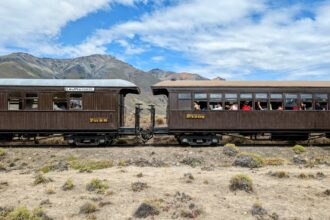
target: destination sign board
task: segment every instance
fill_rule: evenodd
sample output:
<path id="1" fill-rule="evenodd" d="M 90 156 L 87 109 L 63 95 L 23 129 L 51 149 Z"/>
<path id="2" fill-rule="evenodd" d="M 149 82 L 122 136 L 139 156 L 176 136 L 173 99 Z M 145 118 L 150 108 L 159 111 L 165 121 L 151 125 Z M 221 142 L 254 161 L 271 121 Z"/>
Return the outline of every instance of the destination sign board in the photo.
<path id="1" fill-rule="evenodd" d="M 65 87 L 65 91 L 68 92 L 94 92 L 95 90 L 95 88 L 93 87 Z"/>

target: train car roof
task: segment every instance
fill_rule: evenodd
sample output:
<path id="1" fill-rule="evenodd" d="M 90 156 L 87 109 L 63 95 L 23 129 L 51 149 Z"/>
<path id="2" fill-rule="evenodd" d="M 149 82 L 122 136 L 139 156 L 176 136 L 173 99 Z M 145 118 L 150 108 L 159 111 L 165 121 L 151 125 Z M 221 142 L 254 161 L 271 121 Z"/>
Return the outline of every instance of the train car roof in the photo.
<path id="1" fill-rule="evenodd" d="M 156 95 L 162 95 L 160 94 L 168 95 L 168 89 L 173 88 L 177 89 L 194 88 L 201 88 L 224 87 L 233 87 L 231 88 L 239 87 L 266 88 L 276 88 L 280 87 L 287 88 L 294 88 L 292 87 L 300 88 L 298 87 L 305 88 L 330 88 L 330 81 L 231 81 L 209 80 L 178 80 L 176 81 L 163 81 L 156 84 L 152 86 L 153 94 Z"/>
<path id="2" fill-rule="evenodd" d="M 230 81 L 210 80 L 179 80 L 175 81 L 163 81 L 156 84 L 152 86 L 153 88 L 180 87 L 330 87 L 330 81 Z"/>
<path id="3" fill-rule="evenodd" d="M 64 87 L 68 86 L 79 87 L 108 87 L 125 88 L 130 87 L 128 88 L 137 87 L 134 83 L 125 80 L 117 79 L 17 79 L 13 78 L 9 79 L 2 78 L 1 80 L 0 78 L 0 86 L 18 86 L 51 87 Z"/>

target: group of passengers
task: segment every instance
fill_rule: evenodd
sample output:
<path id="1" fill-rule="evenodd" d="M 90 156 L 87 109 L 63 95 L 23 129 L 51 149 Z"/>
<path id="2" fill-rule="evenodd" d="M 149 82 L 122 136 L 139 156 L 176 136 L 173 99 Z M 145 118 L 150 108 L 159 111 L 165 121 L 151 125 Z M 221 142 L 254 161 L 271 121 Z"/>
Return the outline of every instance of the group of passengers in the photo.
<path id="1" fill-rule="evenodd" d="M 306 104 L 302 102 L 301 101 L 300 105 L 293 106 L 291 110 L 295 111 L 300 110 L 308 110 Z M 254 110 L 253 109 L 251 104 L 249 101 L 245 101 L 241 107 L 241 110 L 246 111 Z M 225 109 L 234 111 L 239 110 L 239 108 L 238 103 L 232 103 L 234 104 L 226 105 L 225 104 Z M 201 108 L 199 103 L 195 101 L 194 104 L 194 110 L 197 111 L 204 111 L 207 109 L 201 109 Z M 213 110 L 224 110 L 224 108 L 222 107 L 221 103 L 216 103 L 212 109 Z M 262 107 L 260 102 L 256 102 L 256 109 L 259 110 L 267 110 L 267 107 L 265 108 Z M 325 108 L 320 105 L 320 103 L 315 103 L 315 110 L 326 110 Z M 280 111 L 284 110 L 282 104 L 281 104 L 277 106 L 276 110 L 280 110 Z M 272 104 L 270 104 L 270 110 L 275 110 L 272 108 Z"/>

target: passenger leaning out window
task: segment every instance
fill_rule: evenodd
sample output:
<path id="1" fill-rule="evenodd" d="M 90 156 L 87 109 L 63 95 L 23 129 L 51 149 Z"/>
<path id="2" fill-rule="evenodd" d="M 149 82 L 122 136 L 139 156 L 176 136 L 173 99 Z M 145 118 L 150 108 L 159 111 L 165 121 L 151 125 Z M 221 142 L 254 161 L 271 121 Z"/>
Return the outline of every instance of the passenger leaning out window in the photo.
<path id="1" fill-rule="evenodd" d="M 194 110 L 196 111 L 200 111 L 201 110 L 200 105 L 196 102 L 194 102 Z"/>
<path id="2" fill-rule="evenodd" d="M 242 107 L 242 110 L 245 111 L 250 111 L 251 109 L 251 107 L 248 101 L 245 101 Z"/>
<path id="3" fill-rule="evenodd" d="M 215 104 L 217 105 L 211 110 L 223 110 L 223 108 L 221 104 L 219 103 Z"/>
<path id="4" fill-rule="evenodd" d="M 238 105 L 239 104 L 235 103 L 231 105 L 229 109 L 230 110 L 234 110 L 234 111 L 238 110 Z"/>

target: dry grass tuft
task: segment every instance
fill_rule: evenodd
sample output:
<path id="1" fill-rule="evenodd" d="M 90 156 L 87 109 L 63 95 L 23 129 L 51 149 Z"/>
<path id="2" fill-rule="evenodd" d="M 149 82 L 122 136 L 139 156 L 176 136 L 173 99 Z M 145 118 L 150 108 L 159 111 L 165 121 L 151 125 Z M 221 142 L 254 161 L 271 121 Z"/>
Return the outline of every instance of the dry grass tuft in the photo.
<path id="1" fill-rule="evenodd" d="M 263 161 L 265 161 L 265 165 L 273 166 L 277 166 L 284 165 L 286 162 L 286 160 L 279 158 L 267 158 Z"/>
<path id="2" fill-rule="evenodd" d="M 127 161 L 125 159 L 121 159 L 120 161 L 119 159 L 118 166 L 123 167 L 127 166 Z"/>
<path id="3" fill-rule="evenodd" d="M 267 215 L 267 211 L 263 208 L 261 202 L 257 201 L 256 204 L 255 202 L 251 209 L 251 214 L 254 216 L 258 216 L 259 218 L 257 219 L 264 219 L 261 217 Z"/>
<path id="4" fill-rule="evenodd" d="M 240 151 L 240 150 L 235 144 L 227 143 L 223 148 L 223 152 L 225 155 L 232 156 L 236 156 Z"/>
<path id="5" fill-rule="evenodd" d="M 146 218 L 150 216 L 155 216 L 160 214 L 159 208 L 157 204 L 153 204 L 155 203 L 151 201 L 144 201 L 138 208 L 135 212 L 134 215 L 134 217 L 139 218 Z"/>
<path id="6" fill-rule="evenodd" d="M 145 183 L 141 182 L 137 181 L 139 182 L 135 182 L 131 184 L 131 187 L 134 192 L 139 192 L 144 190 L 145 189 L 149 188 L 149 186 Z"/>
<path id="7" fill-rule="evenodd" d="M 253 190 L 253 183 L 252 179 L 248 176 L 244 174 L 238 174 L 234 176 L 233 176 L 230 181 L 230 190 L 234 191 L 238 190 L 242 190 L 248 192 L 252 192 Z"/>
<path id="8" fill-rule="evenodd" d="M 242 152 L 244 153 L 240 153 L 236 158 L 234 162 L 234 165 L 237 166 L 253 168 L 256 168 L 264 166 L 265 162 L 263 158 L 260 155 L 252 153 Z"/>
<path id="9" fill-rule="evenodd" d="M 93 213 L 97 211 L 97 208 L 95 204 L 90 202 L 87 202 L 83 204 L 80 208 L 80 213 L 84 214 L 88 214 Z"/>
<path id="10" fill-rule="evenodd" d="M 55 186 L 52 184 L 51 184 L 47 186 L 46 191 L 45 189 L 46 194 L 55 194 L 56 193 Z"/>
<path id="11" fill-rule="evenodd" d="M 72 190 L 75 186 L 72 179 L 68 178 L 70 179 L 66 179 L 68 180 L 63 184 L 62 189 L 63 190 L 65 191 Z"/>
<path id="12" fill-rule="evenodd" d="M 2 148 L 0 148 L 0 157 L 4 157 L 6 155 L 6 151 Z"/>
<path id="13" fill-rule="evenodd" d="M 103 169 L 111 167 L 113 167 L 113 161 L 109 160 L 73 160 L 68 162 L 73 169 L 79 170 L 81 172 L 89 172 L 93 170 Z"/>
<path id="14" fill-rule="evenodd" d="M 165 122 L 164 118 L 158 117 L 157 116 L 156 123 L 157 125 L 161 125 L 165 124 Z"/>
<path id="15" fill-rule="evenodd" d="M 34 185 L 43 184 L 50 183 L 48 182 L 52 182 L 54 181 L 50 178 L 44 176 L 40 173 L 37 173 L 34 178 Z"/>
<path id="16" fill-rule="evenodd" d="M 103 181 L 99 179 L 94 178 L 96 179 L 92 179 L 91 182 L 86 185 L 86 190 L 93 192 L 100 193 L 100 194 L 104 194 L 105 192 L 109 187 L 106 181 Z"/>
<path id="17" fill-rule="evenodd" d="M 295 146 L 291 148 L 296 154 L 300 154 L 306 151 L 305 147 L 301 145 L 295 145 Z"/>
<path id="18" fill-rule="evenodd" d="M 51 220 L 52 218 L 47 215 L 41 208 L 36 208 L 31 211 L 28 210 L 27 207 L 23 206 L 19 206 L 9 212 L 5 213 L 4 219 L 13 220 Z"/>
<path id="19" fill-rule="evenodd" d="M 289 178 L 290 177 L 288 173 L 284 171 L 280 171 L 272 172 L 270 171 L 268 174 L 271 176 L 279 178 Z"/>

